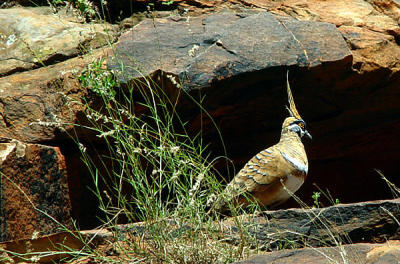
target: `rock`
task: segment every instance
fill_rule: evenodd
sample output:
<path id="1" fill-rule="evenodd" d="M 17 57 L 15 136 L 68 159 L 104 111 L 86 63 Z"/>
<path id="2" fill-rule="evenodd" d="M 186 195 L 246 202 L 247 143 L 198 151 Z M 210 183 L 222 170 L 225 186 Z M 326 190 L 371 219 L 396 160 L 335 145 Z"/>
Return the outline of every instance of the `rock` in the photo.
<path id="1" fill-rule="evenodd" d="M 104 46 L 108 43 L 113 42 L 116 36 L 114 31 L 115 27 L 105 24 L 83 24 L 71 22 L 54 14 L 50 7 L 28 8 L 16 8 L 7 9 L 0 9 L 0 77 L 8 75 L 15 72 L 25 71 L 62 61 L 83 54 L 92 49 Z"/>
<path id="2" fill-rule="evenodd" d="M 8 12 L 9 20 L 18 18 L 25 14 L 27 18 L 42 24 L 43 28 L 24 33 L 21 25 L 16 34 L 34 34 L 39 35 L 31 42 L 41 48 L 51 47 L 55 48 L 54 53 L 49 54 L 46 63 L 52 64 L 45 67 L 39 64 L 22 69 L 18 69 L 15 64 L 11 64 L 7 71 L 9 75 L 0 78 L 0 142 L 10 142 L 14 139 L 29 143 L 39 143 L 59 146 L 67 161 L 66 168 L 71 189 L 71 203 L 74 207 L 73 214 L 76 219 L 82 219 L 86 216 L 86 222 L 81 221 L 83 227 L 91 227 L 97 223 L 95 214 L 92 213 L 97 207 L 93 197 L 88 197 L 87 187 L 90 177 L 80 160 L 80 152 L 70 136 L 77 134 L 83 140 L 92 139 L 94 135 L 74 125 L 78 124 L 86 124 L 86 118 L 83 114 L 84 108 L 83 99 L 89 92 L 80 85 L 78 78 L 79 72 L 91 62 L 105 56 L 107 48 L 94 49 L 89 54 L 81 55 L 80 48 L 87 44 L 87 48 L 107 44 L 103 40 L 99 42 L 100 38 L 108 36 L 112 39 L 116 36 L 114 31 L 106 34 L 105 30 L 108 26 L 72 23 L 55 15 L 46 13 L 49 9 L 43 8 L 21 9 L 21 14 L 11 17 L 12 12 L 16 12 L 14 8 L 7 10 L 0 10 L 0 12 Z M 7 51 L 3 49 L 3 56 L 9 56 Z M 3 169 L 8 169 L 9 163 L 3 165 Z M 0 14 L 0 21 L 5 18 Z M 17 26 L 17 19 L 12 24 Z M 70 199 L 67 192 L 65 199 Z M 73 35 L 82 33 L 80 37 Z M 19 46 L 12 52 L 17 52 Z M 64 46 L 63 41 L 69 42 Z M 100 30 L 91 32 L 91 29 Z M 69 37 L 75 38 L 69 41 Z M 87 221 L 92 225 L 86 225 Z M 54 27 L 51 26 L 54 21 Z"/>
<path id="3" fill-rule="evenodd" d="M 320 264 L 325 263 L 366 263 L 370 264 L 375 263 L 387 264 L 392 263 L 397 263 L 400 257 L 400 241 L 388 241 L 383 244 L 368 244 L 364 243 L 349 245 L 338 247 L 314 248 L 310 248 L 289 250 L 285 250 L 254 256 L 246 260 L 241 261 L 236 263 L 246 264 L 269 263 L 284 263 L 288 264 L 293 263 L 293 264 L 310 263 Z"/>
<path id="4" fill-rule="evenodd" d="M 92 197 L 88 197 L 87 187 L 90 176 L 80 161 L 80 152 L 70 136 L 76 133 L 84 140 L 93 138 L 89 132 L 74 125 L 83 124 L 87 121 L 83 114 L 84 106 L 83 101 L 88 92 L 79 82 L 78 77 L 81 70 L 94 60 L 104 57 L 108 49 L 105 45 L 114 41 L 117 35 L 116 26 L 111 26 L 105 23 L 101 24 L 82 24 L 75 22 L 65 14 L 53 14 L 50 8 L 46 7 L 38 8 L 15 8 L 0 10 L 0 24 L 5 23 L 12 26 L 3 27 L 0 46 L 0 58 L 1 62 L 0 70 L 0 142 L 10 143 L 14 139 L 24 142 L 46 144 L 59 146 L 67 161 L 66 168 L 71 189 L 71 202 L 67 192 L 65 197 L 74 207 L 73 214 L 76 219 L 82 219 L 88 215 L 86 222 L 82 222 L 82 227 L 88 227 L 87 222 L 91 223 L 90 228 L 97 223 L 93 210 L 97 209 Z M 42 51 L 46 51 L 40 61 L 34 61 Z M 9 163 L 5 163 L 1 169 L 8 170 Z M 71 213 L 71 205 L 69 205 L 67 218 Z"/>
<path id="5" fill-rule="evenodd" d="M 0 180 L 1 184 L 0 201 L 0 241 L 19 239 L 58 232 L 63 226 L 67 228 L 72 228 L 71 213 L 71 207 L 69 197 L 65 159 L 58 148 L 35 144 L 28 144 L 17 141 L 12 141 L 11 143 L 0 143 Z"/>
<path id="6" fill-rule="evenodd" d="M 159 70 L 177 77 L 183 81 L 184 88 L 188 90 L 209 87 L 212 83 L 239 76 L 244 73 L 271 70 L 279 66 L 284 67 L 294 66 L 303 67 L 316 67 L 324 63 L 338 64 L 349 68 L 351 61 L 351 54 L 339 32 L 330 24 L 300 21 L 274 16 L 266 12 L 251 15 L 251 13 L 245 14 L 224 13 L 198 17 L 191 19 L 177 18 L 157 19 L 154 26 L 152 20 L 146 20 L 137 25 L 133 30 L 123 34 L 116 45 L 116 53 L 110 56 L 109 68 L 119 70 L 122 63 L 126 68 L 121 74 L 121 82 L 127 82 L 142 75 L 152 75 Z"/>
<path id="7" fill-rule="evenodd" d="M 70 137 L 63 132 L 66 130 L 70 131 L 74 128 L 74 124 L 77 120 L 80 112 L 83 110 L 82 99 L 88 92 L 79 84 L 76 76 L 81 69 L 94 60 L 103 56 L 105 51 L 101 50 L 97 50 L 92 54 L 67 60 L 50 66 L 15 74 L 0 78 L 0 141 L 7 141 L 15 139 L 27 142 L 38 142 L 55 141 Z"/>
<path id="8" fill-rule="evenodd" d="M 383 68 L 399 69 L 400 48 L 395 41 L 399 38 L 400 29 L 398 21 L 400 17 L 400 4 L 393 1 L 382 2 L 382 1 L 345 0 L 335 1 L 307 1 L 301 0 L 279 1 L 262 1 L 253 0 L 249 1 L 243 1 L 256 6 L 261 7 L 278 14 L 290 16 L 302 20 L 327 22 L 335 24 L 349 43 L 354 57 L 353 66 L 361 72 L 379 70 Z"/>
<path id="9" fill-rule="evenodd" d="M 397 219 L 400 219 L 400 199 L 393 200 L 378 201 L 349 204 L 341 204 L 324 208 L 302 209 L 292 209 L 272 211 L 266 211 L 257 216 L 243 216 L 241 221 L 242 225 L 247 227 L 251 237 L 254 237 L 258 247 L 269 249 L 278 249 L 285 245 L 289 245 L 296 248 L 301 247 L 314 247 L 331 246 L 354 243 L 370 242 L 371 243 L 380 243 L 394 239 L 400 239 L 400 231 Z M 227 234 L 232 237 L 232 243 L 240 242 L 239 230 L 235 226 L 233 217 L 224 221 L 226 226 Z"/>
<path id="10" fill-rule="evenodd" d="M 70 254 L 61 252 L 62 248 L 72 251 L 74 250 L 78 251 L 84 249 L 84 243 L 77 235 L 71 232 L 61 232 L 59 233 L 26 239 L 22 239 L 0 243 L 0 263 L 26 263 L 26 257 L 28 254 L 30 260 L 36 259 L 34 260 L 38 263 L 53 263 L 70 257 Z M 57 254 L 42 254 L 45 252 L 60 252 Z"/>
<path id="11" fill-rule="evenodd" d="M 63 250 L 67 249 L 71 252 L 87 249 L 87 245 L 98 250 L 100 246 L 108 245 L 115 241 L 113 234 L 109 231 L 104 229 L 97 229 L 95 230 L 88 230 L 77 232 L 72 232 L 66 231 L 53 234 L 9 241 L 4 242 L 0 242 L 0 263 L 25 263 L 24 258 L 28 253 L 31 260 L 36 259 L 36 263 L 51 263 L 64 261 L 71 258 L 71 254 Z M 56 254 L 46 254 L 46 252 L 59 252 Z"/>
<path id="12" fill-rule="evenodd" d="M 84 114 L 84 107 L 83 98 L 90 100 L 87 96 L 89 92 L 81 86 L 77 78 L 79 71 L 93 61 L 105 56 L 107 49 L 99 49 L 90 54 L 64 61 L 50 66 L 10 75 L 0 79 L 0 142 L 9 142 L 14 139 L 26 142 L 55 145 L 59 147 L 65 157 L 71 195 L 71 203 L 73 207 L 73 215 L 79 222 L 83 228 L 91 228 L 98 224 L 97 198 L 87 191 L 87 187 L 92 185 L 92 179 L 81 159 L 81 153 L 76 143 L 72 141 L 72 136 L 78 135 L 83 144 L 87 140 L 99 140 L 89 131 L 80 128 L 77 124 L 88 125 L 87 120 Z M 102 146 L 96 145 L 99 151 Z"/>
<path id="13" fill-rule="evenodd" d="M 385 263 L 399 257 L 400 241 L 394 241 L 400 239 L 400 230 L 398 221 L 400 214 L 400 199 L 336 205 L 327 208 L 301 209 L 293 209 L 261 212 L 256 215 L 244 215 L 216 221 L 213 230 L 213 238 L 209 237 L 211 243 L 234 243 L 239 252 L 244 247 L 252 249 L 256 252 L 264 251 L 263 255 L 257 255 L 238 263 Z M 126 225 L 116 225 L 110 230 L 95 230 L 91 234 L 102 234 L 98 239 L 100 244 L 110 244 L 115 243 L 115 237 L 119 240 L 138 238 L 144 244 L 151 244 L 154 237 L 154 227 L 151 223 L 140 222 Z M 198 226 L 172 218 L 163 220 L 164 226 L 168 227 L 167 237 L 175 238 L 187 233 L 198 232 Z M 236 225 L 240 223 L 240 228 Z"/>

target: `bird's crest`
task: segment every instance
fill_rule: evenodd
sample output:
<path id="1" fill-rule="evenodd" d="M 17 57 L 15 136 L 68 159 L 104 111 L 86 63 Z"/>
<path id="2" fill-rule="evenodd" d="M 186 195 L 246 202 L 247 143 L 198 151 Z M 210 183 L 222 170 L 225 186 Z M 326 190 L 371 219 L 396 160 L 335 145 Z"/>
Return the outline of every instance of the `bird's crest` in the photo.
<path id="1" fill-rule="evenodd" d="M 288 96 L 289 108 L 287 105 L 286 107 L 292 117 L 294 117 L 298 119 L 302 119 L 296 108 L 293 97 L 290 87 L 289 81 L 288 77 L 289 71 L 287 71 L 287 90 Z"/>

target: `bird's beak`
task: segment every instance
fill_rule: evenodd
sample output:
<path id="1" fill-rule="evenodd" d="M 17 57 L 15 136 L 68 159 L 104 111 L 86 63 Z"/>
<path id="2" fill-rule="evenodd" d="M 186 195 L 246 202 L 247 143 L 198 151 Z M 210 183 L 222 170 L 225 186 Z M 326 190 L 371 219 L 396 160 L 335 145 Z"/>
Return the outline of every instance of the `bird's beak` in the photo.
<path id="1" fill-rule="evenodd" d="M 310 133 L 306 130 L 304 131 L 306 136 L 311 140 L 312 140 L 312 137 Z"/>

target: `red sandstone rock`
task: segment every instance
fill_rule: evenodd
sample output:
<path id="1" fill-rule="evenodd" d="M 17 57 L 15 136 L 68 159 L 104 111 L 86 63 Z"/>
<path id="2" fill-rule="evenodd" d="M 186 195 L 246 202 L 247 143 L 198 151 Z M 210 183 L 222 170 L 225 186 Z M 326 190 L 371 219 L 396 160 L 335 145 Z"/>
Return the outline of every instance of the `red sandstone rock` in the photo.
<path id="1" fill-rule="evenodd" d="M 71 208 L 67 183 L 66 164 L 63 156 L 57 147 L 52 147 L 35 144 L 27 144 L 16 141 L 11 141 L 13 142 L 0 144 L 0 231 L 0 241 L 28 238 L 39 235 L 54 233 L 62 229 L 62 227 L 72 228 L 71 215 Z"/>

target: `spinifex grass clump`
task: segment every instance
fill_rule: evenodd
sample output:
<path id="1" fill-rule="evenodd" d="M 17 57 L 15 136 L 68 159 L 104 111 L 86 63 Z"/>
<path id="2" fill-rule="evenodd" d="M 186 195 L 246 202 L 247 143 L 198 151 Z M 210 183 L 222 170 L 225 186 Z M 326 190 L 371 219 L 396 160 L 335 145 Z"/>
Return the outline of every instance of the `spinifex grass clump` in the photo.
<path id="1" fill-rule="evenodd" d="M 104 140 L 108 146 L 111 155 L 103 158 L 105 168 L 94 167 L 92 163 L 88 163 L 96 177 L 107 176 L 105 180 L 108 184 L 106 199 L 100 190 L 96 190 L 101 200 L 104 212 L 108 212 L 112 208 L 107 208 L 108 199 L 116 198 L 118 210 L 132 221 L 140 220 L 144 221 L 155 220 L 168 216 L 191 216 L 195 214 L 203 215 L 208 192 L 215 191 L 216 183 L 212 174 L 210 164 L 204 159 L 205 149 L 198 137 L 191 138 L 184 131 L 184 126 L 174 110 L 174 105 L 164 94 L 161 88 L 145 78 L 141 82 L 121 88 L 115 80 L 111 72 L 101 69 L 102 62 L 98 61 L 90 65 L 80 78 L 81 83 L 103 99 L 102 107 L 86 105 L 86 114 L 92 125 L 90 129 L 95 130 L 98 137 Z M 130 191 L 124 193 L 125 188 Z M 135 110 L 141 108 L 140 112 Z"/>
<path id="2" fill-rule="evenodd" d="M 102 68 L 102 60 L 92 63 L 80 77 L 81 84 L 102 100 L 101 106 L 86 104 L 86 114 L 91 123 L 88 128 L 94 131 L 107 144 L 109 154 L 100 157 L 102 166 L 98 166 L 82 147 L 84 160 L 92 174 L 95 185 L 94 192 L 98 198 L 101 210 L 106 214 L 105 224 L 112 228 L 123 218 L 130 223 L 142 221 L 145 226 L 142 238 L 146 241 L 138 244 L 136 240 L 129 240 L 129 249 L 136 249 L 136 252 L 126 252 L 126 248 L 121 246 L 125 256 L 132 254 L 159 261 L 176 262 L 200 262 L 231 261 L 243 255 L 243 248 L 238 252 L 236 247 L 222 243 L 220 237 L 221 233 L 206 211 L 207 201 L 211 195 L 221 191 L 213 171 L 211 162 L 207 161 L 206 147 L 202 143 L 200 135 L 190 136 L 186 133 L 184 121 L 180 119 L 176 111 L 177 101 L 171 101 L 160 87 L 145 76 L 133 84 L 121 87 L 112 73 Z M 179 86 L 174 77 L 168 76 Z M 101 181 L 105 185 L 104 189 L 100 185 Z"/>

